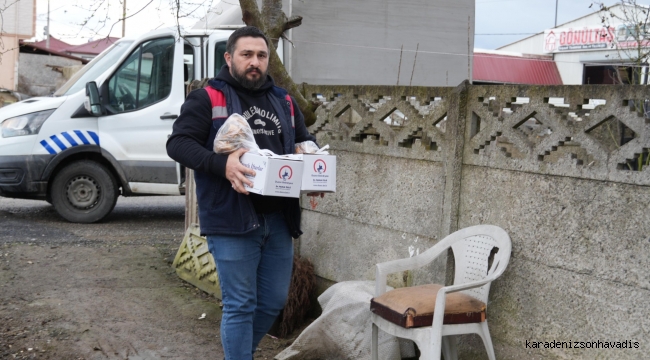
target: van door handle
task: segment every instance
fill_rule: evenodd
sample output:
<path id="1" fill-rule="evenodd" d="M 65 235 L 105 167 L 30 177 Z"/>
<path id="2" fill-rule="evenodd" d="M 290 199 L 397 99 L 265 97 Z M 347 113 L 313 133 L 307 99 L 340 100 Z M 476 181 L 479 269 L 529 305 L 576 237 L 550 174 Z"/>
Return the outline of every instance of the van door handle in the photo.
<path id="1" fill-rule="evenodd" d="M 169 119 L 173 120 L 179 117 L 178 116 L 178 115 L 167 112 L 160 116 L 160 119 L 165 120 L 169 120 Z"/>

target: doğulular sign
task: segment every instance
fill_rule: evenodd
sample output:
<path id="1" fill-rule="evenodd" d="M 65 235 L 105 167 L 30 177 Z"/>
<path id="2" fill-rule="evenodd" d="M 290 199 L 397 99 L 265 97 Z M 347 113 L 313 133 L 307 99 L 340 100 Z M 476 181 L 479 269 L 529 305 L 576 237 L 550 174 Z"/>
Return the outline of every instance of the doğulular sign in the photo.
<path id="1" fill-rule="evenodd" d="M 634 25 L 622 25 L 605 27 L 601 26 L 578 28 L 563 28 L 546 30 L 544 34 L 544 53 L 556 53 L 576 51 L 587 51 L 613 49 L 620 49 L 637 48 L 639 44 L 636 40 L 641 41 L 641 47 L 650 47 L 650 33 L 644 28 L 639 30 L 641 31 L 637 36 L 637 30 Z"/>

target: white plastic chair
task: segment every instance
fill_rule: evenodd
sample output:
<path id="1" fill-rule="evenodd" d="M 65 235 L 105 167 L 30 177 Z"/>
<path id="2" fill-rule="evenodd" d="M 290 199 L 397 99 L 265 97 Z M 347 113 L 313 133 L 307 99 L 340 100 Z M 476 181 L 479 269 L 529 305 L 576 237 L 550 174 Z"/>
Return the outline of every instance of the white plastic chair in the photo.
<path id="1" fill-rule="evenodd" d="M 511 252 L 511 240 L 507 233 L 501 228 L 491 225 L 479 225 L 461 229 L 448 236 L 426 251 L 414 257 L 376 264 L 375 297 L 378 297 L 386 292 L 386 282 L 388 274 L 414 269 L 427 265 L 440 255 L 447 253 L 447 249 L 451 247 L 454 255 L 455 267 L 454 285 L 440 288 L 437 293 L 431 326 L 411 328 L 406 328 L 389 321 L 375 313 L 371 313 L 372 327 L 372 360 L 378 360 L 378 328 L 394 336 L 413 340 L 419 347 L 421 353 L 420 360 L 431 359 L 439 360 L 442 352 L 446 360 L 457 359 L 457 353 L 455 335 L 475 333 L 482 338 L 490 360 L 496 360 L 486 319 L 480 322 L 457 324 L 443 324 L 444 312 L 436 309 L 445 309 L 446 301 L 446 294 L 460 292 L 479 300 L 487 305 L 490 284 L 503 273 L 507 266 Z M 495 247 L 499 249 L 494 255 L 491 266 L 488 270 L 488 263 L 492 251 Z"/>

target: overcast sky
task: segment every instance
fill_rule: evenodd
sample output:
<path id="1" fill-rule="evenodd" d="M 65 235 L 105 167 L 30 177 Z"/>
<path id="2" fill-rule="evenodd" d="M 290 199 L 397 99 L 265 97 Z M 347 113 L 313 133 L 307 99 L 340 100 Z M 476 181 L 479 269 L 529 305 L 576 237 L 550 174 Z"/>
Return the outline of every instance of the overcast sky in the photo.
<path id="1" fill-rule="evenodd" d="M 499 47 L 529 36 L 525 34 L 538 33 L 550 28 L 554 27 L 556 10 L 556 0 L 476 0 L 475 48 L 488 49 L 495 49 Z M 557 21 L 558 25 L 594 12 L 598 10 L 599 6 L 595 4 L 590 8 L 594 0 L 557 0 Z M 611 0 L 603 2 L 608 6 L 617 3 Z M 525 35 L 495 35 L 497 34 L 523 34 Z"/>
<path id="2" fill-rule="evenodd" d="M 493 49 L 526 37 L 530 34 L 543 31 L 554 26 L 556 0 L 476 0 L 475 48 Z M 90 3 L 100 4 L 103 0 L 50 0 L 50 27 L 53 36 L 72 44 L 86 43 L 90 38 L 96 39 L 106 35 L 113 24 L 112 36 L 121 37 L 121 23 L 116 23 L 122 12 L 122 6 L 119 0 L 104 0 L 98 11 L 93 19 L 84 28 L 80 24 L 92 14 Z M 160 27 L 175 25 L 175 18 L 169 7 L 169 0 L 127 0 L 127 14 L 133 14 L 147 5 L 145 9 L 127 20 L 126 25 L 126 35 L 138 35 Z M 589 7 L 593 0 L 558 0 L 558 24 L 589 14 L 597 10 L 597 6 Z M 44 39 L 43 31 L 47 18 L 47 0 L 37 0 L 37 39 Z M 219 0 L 202 1 L 205 5 L 196 9 L 190 17 L 181 20 L 181 24 L 189 27 L 205 14 L 210 5 L 218 3 Z M 99 24 L 96 20 L 105 18 L 107 14 L 110 19 L 104 24 Z M 616 1 L 606 1 L 606 5 L 612 5 Z"/>
<path id="3" fill-rule="evenodd" d="M 97 39 L 107 36 L 112 28 L 109 36 L 122 37 L 122 23 L 118 21 L 122 14 L 122 2 L 118 0 L 50 0 L 50 28 L 52 36 L 71 44 L 81 44 L 93 39 Z M 176 26 L 176 18 L 169 6 L 170 0 L 126 0 L 127 7 L 126 36 L 136 36 L 161 27 Z M 205 14 L 210 5 L 214 5 L 219 0 L 192 1 L 182 0 L 181 2 L 186 4 L 190 2 L 201 2 L 205 5 L 194 8 L 188 7 L 184 10 L 195 10 L 190 16 L 180 19 L 180 24 L 189 27 L 196 23 L 200 17 Z M 44 40 L 44 28 L 47 23 L 48 0 L 37 0 L 37 17 L 36 40 Z M 87 17 L 91 20 L 85 25 L 81 26 Z M 93 4 L 97 9 L 93 17 Z M 101 24 L 102 19 L 108 20 Z"/>

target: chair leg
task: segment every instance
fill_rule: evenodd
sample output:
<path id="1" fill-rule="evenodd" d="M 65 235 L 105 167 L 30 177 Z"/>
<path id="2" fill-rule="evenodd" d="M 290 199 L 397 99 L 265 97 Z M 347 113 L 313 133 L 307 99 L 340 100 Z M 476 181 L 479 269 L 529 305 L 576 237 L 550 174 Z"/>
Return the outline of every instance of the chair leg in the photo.
<path id="1" fill-rule="evenodd" d="M 496 360 L 496 359 L 491 338 L 488 327 L 487 320 L 480 324 L 480 331 L 479 335 L 480 335 L 484 343 L 484 345 L 486 349 L 489 360 Z"/>
<path id="2" fill-rule="evenodd" d="M 421 344 L 424 346 L 420 346 L 420 344 L 418 344 L 418 346 L 420 350 L 420 355 L 419 360 L 430 360 L 434 359 L 432 355 L 432 347 L 434 347 L 430 344 Z"/>
<path id="3" fill-rule="evenodd" d="M 432 343 L 430 338 L 429 340 L 424 342 L 416 341 L 416 343 L 420 351 L 420 355 L 419 360 L 441 360 L 441 349 L 438 349 L 438 351 L 435 351 L 435 346 L 433 342 Z"/>
<path id="4" fill-rule="evenodd" d="M 443 354 L 445 360 L 458 360 L 457 343 L 457 338 L 453 335 L 448 336 L 444 336 L 442 346 L 443 344 Z"/>
<path id="5" fill-rule="evenodd" d="M 443 336 L 442 339 L 442 353 L 444 360 L 452 360 L 450 347 L 449 340 L 449 336 Z"/>
<path id="6" fill-rule="evenodd" d="M 451 357 L 453 360 L 457 360 L 458 358 L 457 340 L 457 336 L 450 336 L 449 343 L 450 347 Z"/>
<path id="7" fill-rule="evenodd" d="M 374 360 L 378 360 L 378 329 L 377 325 L 373 323 L 372 326 L 371 350 L 371 359 Z"/>

